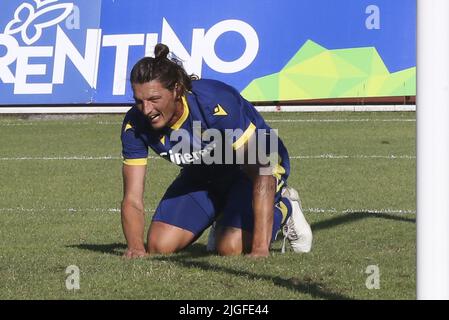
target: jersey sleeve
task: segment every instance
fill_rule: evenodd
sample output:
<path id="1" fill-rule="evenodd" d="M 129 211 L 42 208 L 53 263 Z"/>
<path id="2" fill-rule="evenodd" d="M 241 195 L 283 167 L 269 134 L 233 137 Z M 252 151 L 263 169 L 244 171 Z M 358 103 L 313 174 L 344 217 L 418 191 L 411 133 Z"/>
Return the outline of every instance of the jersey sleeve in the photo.
<path id="1" fill-rule="evenodd" d="M 133 120 L 129 113 L 128 113 L 123 122 L 122 127 L 121 137 L 122 147 L 123 163 L 127 165 L 146 165 L 148 156 L 148 146 L 139 134 L 136 125 L 137 121 Z"/>

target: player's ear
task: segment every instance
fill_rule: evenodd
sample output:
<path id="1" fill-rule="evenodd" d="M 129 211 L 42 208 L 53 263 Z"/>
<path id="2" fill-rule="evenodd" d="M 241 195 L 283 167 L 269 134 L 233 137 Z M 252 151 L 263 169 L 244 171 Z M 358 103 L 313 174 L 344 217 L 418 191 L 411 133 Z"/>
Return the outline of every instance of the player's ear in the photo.
<path id="1" fill-rule="evenodd" d="M 178 83 L 176 83 L 175 86 L 174 90 L 175 98 L 176 100 L 181 99 L 183 93 L 182 86 Z"/>

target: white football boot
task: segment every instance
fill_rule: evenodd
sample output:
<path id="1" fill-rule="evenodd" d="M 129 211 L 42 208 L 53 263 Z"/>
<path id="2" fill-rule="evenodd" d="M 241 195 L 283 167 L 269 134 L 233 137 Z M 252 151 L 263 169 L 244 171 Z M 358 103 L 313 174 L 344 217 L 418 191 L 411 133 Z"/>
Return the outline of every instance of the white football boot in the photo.
<path id="1" fill-rule="evenodd" d="M 311 229 L 303 214 L 300 199 L 297 191 L 290 187 L 285 187 L 282 192 L 282 197 L 286 198 L 291 202 L 292 212 L 282 228 L 284 239 L 282 249 L 282 253 L 285 253 L 285 241 L 288 240 L 294 252 L 301 253 L 305 253 L 310 252 L 312 245 L 312 241 L 313 237 Z"/>

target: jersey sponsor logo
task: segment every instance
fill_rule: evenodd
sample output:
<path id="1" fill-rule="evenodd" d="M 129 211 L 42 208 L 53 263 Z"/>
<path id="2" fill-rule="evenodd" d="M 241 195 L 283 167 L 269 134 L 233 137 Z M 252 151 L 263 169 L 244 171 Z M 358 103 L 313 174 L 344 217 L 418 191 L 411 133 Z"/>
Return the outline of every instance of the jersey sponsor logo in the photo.
<path id="1" fill-rule="evenodd" d="M 233 165 L 250 164 L 259 164 L 263 167 L 260 172 L 265 175 L 272 175 L 279 179 L 285 174 L 285 170 L 280 164 L 280 159 L 278 155 L 279 140 L 277 130 L 271 129 L 255 129 L 251 131 L 251 135 L 244 136 L 249 130 L 235 129 L 226 129 L 222 131 L 214 128 L 202 130 L 200 121 L 194 121 L 192 132 L 183 128 L 172 131 L 167 138 L 171 143 L 168 151 L 160 152 L 159 155 L 178 165 L 195 164 L 229 164 Z M 240 140 L 245 139 L 244 147 L 238 148 L 234 148 L 235 142 Z M 194 132 L 202 132 L 201 136 L 195 135 Z"/>
<path id="2" fill-rule="evenodd" d="M 211 153 L 211 152 L 216 146 L 216 144 L 212 144 L 203 149 L 189 153 L 176 153 L 172 151 L 174 150 L 169 150 L 168 152 L 164 152 L 160 153 L 161 158 L 162 157 L 169 157 L 170 161 L 178 165 L 187 164 L 193 164 L 193 163 L 197 164 L 202 162 L 207 155 Z"/>

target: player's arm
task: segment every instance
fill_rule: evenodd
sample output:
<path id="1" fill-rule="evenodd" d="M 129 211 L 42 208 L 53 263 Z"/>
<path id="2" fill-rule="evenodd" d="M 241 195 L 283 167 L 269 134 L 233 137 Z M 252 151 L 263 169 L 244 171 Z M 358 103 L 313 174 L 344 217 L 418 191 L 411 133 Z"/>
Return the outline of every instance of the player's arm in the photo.
<path id="1" fill-rule="evenodd" d="M 127 113 L 123 122 L 121 131 L 122 153 L 124 158 L 122 171 L 123 179 L 123 198 L 121 206 L 121 219 L 123 231 L 127 242 L 128 247 L 124 256 L 130 258 L 138 257 L 146 255 L 144 240 L 144 204 L 143 199 L 148 153 L 148 146 L 142 137 L 139 133 L 136 124 L 140 123 L 138 118 L 139 112 L 133 108 Z"/>
<path id="2" fill-rule="evenodd" d="M 263 167 L 256 164 L 254 165 L 247 165 L 243 166 L 243 169 L 251 179 L 253 184 L 252 204 L 253 208 L 254 223 L 253 236 L 250 256 L 255 257 L 267 257 L 269 254 L 269 249 L 271 241 L 274 212 L 274 203 L 276 188 L 276 179 L 271 175 L 267 175 L 263 174 Z"/>
<path id="3" fill-rule="evenodd" d="M 266 168 L 261 163 L 243 165 L 242 168 L 251 179 L 253 184 L 253 193 L 252 198 L 254 222 L 253 238 L 252 240 L 250 256 L 256 257 L 269 255 L 269 250 L 271 239 L 274 215 L 274 202 L 276 187 L 276 180 L 271 174 L 265 175 L 270 170 L 261 170 Z M 249 102 L 244 99 L 236 89 L 229 87 L 225 87 L 217 93 L 217 101 L 214 101 L 214 115 L 216 120 L 215 127 L 223 130 L 230 129 L 239 129 L 243 132 L 237 136 L 227 136 L 227 141 L 231 143 L 234 151 L 241 154 L 243 152 L 245 159 L 249 159 L 247 156 L 249 150 L 256 151 L 252 146 L 257 136 L 256 126 L 252 118 L 247 110 L 252 107 Z"/>
<path id="4" fill-rule="evenodd" d="M 123 175 L 124 196 L 121 205 L 121 220 L 123 230 L 128 246 L 124 256 L 130 258 L 145 256 L 146 252 L 144 242 L 144 226 L 145 222 L 144 203 L 143 199 L 146 170 L 146 165 L 128 165 L 124 163 L 122 171 Z"/>

